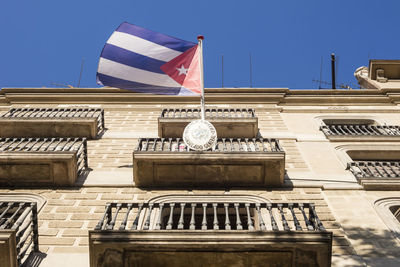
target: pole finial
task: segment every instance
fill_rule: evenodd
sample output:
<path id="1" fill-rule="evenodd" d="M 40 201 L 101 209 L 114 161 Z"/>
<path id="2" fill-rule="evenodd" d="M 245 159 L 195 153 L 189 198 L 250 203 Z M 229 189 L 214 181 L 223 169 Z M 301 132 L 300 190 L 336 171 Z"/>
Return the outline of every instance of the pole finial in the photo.
<path id="1" fill-rule="evenodd" d="M 202 35 L 198 35 L 197 38 L 199 40 L 204 40 L 204 36 Z"/>

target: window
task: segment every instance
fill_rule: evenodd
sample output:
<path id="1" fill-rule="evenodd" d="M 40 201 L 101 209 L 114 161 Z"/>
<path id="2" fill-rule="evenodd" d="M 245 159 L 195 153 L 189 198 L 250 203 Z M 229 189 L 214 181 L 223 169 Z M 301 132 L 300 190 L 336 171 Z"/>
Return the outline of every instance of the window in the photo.
<path id="1" fill-rule="evenodd" d="M 182 207 L 179 202 L 177 205 L 173 205 L 173 209 L 171 212 L 171 205 L 166 204 L 162 214 L 162 222 L 159 229 L 176 229 L 199 230 L 250 230 L 254 230 L 254 218 L 255 214 L 253 205 L 248 204 L 249 213 L 247 217 L 246 205 L 241 203 L 215 203 L 192 203 L 185 205 L 183 211 L 181 211 Z"/>
<path id="2" fill-rule="evenodd" d="M 396 238 L 400 240 L 400 197 L 394 197 L 390 198 L 386 198 L 380 199 L 375 202 L 375 208 L 378 214 L 379 214 L 386 225 L 394 234 Z"/>
<path id="3" fill-rule="evenodd" d="M 205 108 L 205 118 L 213 124 L 217 131 L 219 137 L 234 138 L 255 138 L 258 134 L 258 120 L 254 109 L 246 108 L 228 108 L 217 107 L 213 108 Z M 200 109 L 196 108 L 171 108 L 167 109 L 163 109 L 159 118 L 158 119 L 158 133 L 159 137 L 168 138 L 181 138 L 184 130 L 187 124 L 192 121 L 200 118 Z"/>
<path id="4" fill-rule="evenodd" d="M 378 190 L 396 190 L 400 189 L 400 147 L 395 144 L 386 144 L 360 143 L 358 144 L 351 144 L 341 145 L 336 147 L 338 156 L 347 170 L 351 172 L 357 180 L 365 189 Z"/>
<path id="5" fill-rule="evenodd" d="M 398 221 L 400 222 L 400 205 L 395 205 L 397 206 L 391 206 L 389 209 L 393 214 Z"/>
<path id="6" fill-rule="evenodd" d="M 358 178 L 393 178 L 400 177 L 400 151 L 373 150 L 368 151 L 356 150 L 346 151 L 352 160 L 352 162 L 348 163 L 348 167 L 353 174 Z"/>
<path id="7" fill-rule="evenodd" d="M 332 246 L 332 232 L 326 231 L 315 210 L 313 203 L 273 203 L 258 196 L 225 194 L 221 195 L 198 195 L 192 194 L 180 195 L 176 194 L 156 197 L 144 203 L 107 203 L 104 213 L 94 230 L 89 232 L 89 243 L 90 259 L 94 266 L 99 266 L 112 259 L 118 267 L 124 265 L 135 266 L 146 261 L 146 266 L 159 266 L 166 262 L 180 266 L 196 258 L 204 266 L 215 266 L 238 262 L 250 266 L 257 266 L 265 262 L 273 262 L 277 266 L 330 266 Z"/>
<path id="8" fill-rule="evenodd" d="M 363 138 L 380 137 L 379 141 L 383 137 L 400 137 L 400 126 L 385 125 L 381 124 L 376 121 L 372 119 L 358 118 L 330 118 L 328 119 L 322 119 L 322 124 L 319 129 L 331 140 L 342 140 L 349 137 Z"/>
<path id="9" fill-rule="evenodd" d="M 161 217 L 153 226 L 154 229 L 173 229 L 208 230 L 260 230 L 260 224 L 261 208 L 258 208 L 260 213 L 257 213 L 256 208 L 257 203 L 265 203 L 269 201 L 259 197 L 236 195 L 201 195 L 197 196 L 187 195 L 173 195 L 153 198 L 150 202 L 155 204 L 162 205 L 163 209 L 161 213 Z"/>
<path id="10" fill-rule="evenodd" d="M 41 209 L 45 202 L 44 198 L 40 196 L 32 194 L 0 194 L 0 232 L 2 235 L 3 244 L 0 249 L 1 251 L 3 263 L 8 266 L 14 266 L 13 262 L 16 262 L 18 266 L 28 261 L 33 252 L 39 252 L 38 225 L 38 211 Z M 13 237 L 13 231 L 15 235 L 15 241 L 12 241 Z M 16 250 L 16 254 L 11 252 Z"/>

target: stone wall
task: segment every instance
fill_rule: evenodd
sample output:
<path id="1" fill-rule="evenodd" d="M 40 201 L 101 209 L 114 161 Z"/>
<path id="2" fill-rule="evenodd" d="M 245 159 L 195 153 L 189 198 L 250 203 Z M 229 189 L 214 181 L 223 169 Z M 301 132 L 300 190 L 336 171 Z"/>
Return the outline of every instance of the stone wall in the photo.
<path id="1" fill-rule="evenodd" d="M 285 185 L 281 188 L 261 188 L 257 190 L 143 190 L 134 186 L 133 179 L 132 153 L 139 137 L 158 137 L 157 117 L 165 106 L 180 108 L 194 104 L 146 103 L 122 104 L 112 103 L 94 104 L 105 108 L 105 125 L 107 129 L 100 140 L 88 140 L 89 175 L 81 177 L 73 188 L 58 188 L 0 189 L 1 193 L 33 193 L 44 197 L 47 201 L 39 214 L 40 250 L 47 255 L 41 266 L 54 266 L 55 259 L 77 266 L 88 266 L 88 230 L 93 229 L 104 211 L 105 202 L 136 202 L 145 201 L 157 196 L 177 193 L 182 194 L 244 194 L 257 195 L 275 202 L 312 202 L 316 204 L 317 212 L 325 227 L 333 233 L 333 266 L 361 266 L 366 263 L 372 266 L 395 265 L 400 261 L 400 245 L 398 240 L 375 209 L 375 202 L 380 199 L 400 196 L 399 191 L 364 191 L 350 172 L 345 169 L 345 163 L 338 154 L 336 147 L 347 143 L 330 143 L 318 128 L 317 117 L 321 115 L 360 116 L 369 115 L 391 124 L 400 125 L 397 107 L 387 99 L 382 101 L 383 96 L 379 95 L 379 105 L 373 106 L 373 96 L 362 93 L 354 93 L 362 96 L 362 103 L 358 106 L 357 99 L 342 95 L 349 107 L 338 107 L 329 110 L 327 103 L 318 105 L 318 99 L 307 100 L 316 106 L 303 105 L 299 96 L 292 96 L 293 106 L 285 104 L 260 104 L 253 99 L 254 103 L 238 104 L 228 104 L 224 103 L 224 107 L 254 108 L 258 117 L 260 134 L 264 137 L 278 138 L 286 153 L 286 168 Z M 11 104 L 4 102 L 0 110 L 1 115 Z M 55 106 L 59 104 L 36 104 L 31 106 Z M 329 101 L 338 101 L 335 97 L 336 91 Z M 387 143 L 393 147 L 400 147 L 397 143 Z M 58 257 L 52 259 L 52 254 Z"/>

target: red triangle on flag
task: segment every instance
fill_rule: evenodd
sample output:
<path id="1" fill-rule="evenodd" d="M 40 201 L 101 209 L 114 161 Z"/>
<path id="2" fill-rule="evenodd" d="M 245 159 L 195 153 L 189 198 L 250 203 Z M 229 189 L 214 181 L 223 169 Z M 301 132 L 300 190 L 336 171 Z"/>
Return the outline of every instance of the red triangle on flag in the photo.
<path id="1" fill-rule="evenodd" d="M 194 46 L 183 53 L 176 57 L 171 60 L 160 67 L 165 73 L 177 82 L 187 89 L 199 94 L 201 93 L 201 80 L 200 73 L 199 56 L 199 52 L 198 45 Z"/>

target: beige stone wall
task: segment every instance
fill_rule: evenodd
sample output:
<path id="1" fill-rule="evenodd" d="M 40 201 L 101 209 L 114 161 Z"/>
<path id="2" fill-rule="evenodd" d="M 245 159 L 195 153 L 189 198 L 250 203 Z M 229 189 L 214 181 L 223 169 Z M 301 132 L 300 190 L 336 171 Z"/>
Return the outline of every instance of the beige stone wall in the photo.
<path id="1" fill-rule="evenodd" d="M 130 202 L 145 201 L 157 196 L 177 193 L 182 194 L 245 194 L 256 195 L 264 198 L 276 203 L 289 202 L 315 203 L 317 213 L 327 230 L 334 232 L 333 254 L 353 255 L 354 251 L 340 226 L 331 212 L 320 189 L 316 188 L 303 188 L 268 190 L 192 190 L 194 191 L 181 190 L 173 191 L 169 190 L 145 191 L 132 187 L 85 187 L 83 188 L 78 188 L 51 190 L 50 189 L 12 190 L 2 189 L 0 192 L 4 193 L 8 192 L 17 193 L 21 193 L 25 192 L 34 193 L 44 197 L 48 200 L 39 214 L 39 242 L 41 252 L 50 254 L 53 253 L 88 253 L 88 230 L 93 229 L 103 214 L 106 202 Z"/>
<path id="2" fill-rule="evenodd" d="M 141 109 L 128 107 L 122 108 L 105 108 L 105 124 L 107 129 L 102 138 L 98 140 L 89 140 L 88 143 L 89 166 L 92 170 L 88 180 L 92 180 L 91 178 L 97 175 L 92 172 L 97 172 L 101 175 L 106 172 L 118 172 L 126 178 L 122 181 L 128 181 L 128 176 L 132 169 L 132 153 L 137 144 L 138 137 L 157 137 L 158 132 L 157 119 L 160 116 L 162 107 L 144 106 Z M 295 139 L 288 137 L 289 132 L 277 109 L 269 109 L 261 108 L 256 110 L 256 114 L 259 119 L 259 127 L 261 135 L 266 138 L 272 137 L 279 138 L 282 146 L 286 153 L 286 168 L 289 170 L 304 171 L 309 171 L 308 166 L 304 160 L 298 149 L 298 145 Z M 277 131 L 285 134 L 276 135 Z M 239 105 L 230 105 L 236 107 L 244 107 Z"/>
<path id="3" fill-rule="evenodd" d="M 333 142 L 328 140 L 319 128 L 322 118 L 356 118 L 375 119 L 379 124 L 394 125 L 400 125 L 398 107 L 374 107 L 362 108 L 354 106 L 346 107 L 335 112 L 328 111 L 317 106 L 305 109 L 304 107 L 282 111 L 281 116 L 283 121 L 294 138 L 299 152 L 309 169 L 302 172 L 297 169 L 288 172 L 289 179 L 297 186 L 317 185 L 323 187 L 322 195 L 331 210 L 336 222 L 342 226 L 342 233 L 354 249 L 354 256 L 349 258 L 339 253 L 334 253 L 333 262 L 334 266 L 361 266 L 365 264 L 369 266 L 398 266 L 400 262 L 400 241 L 388 227 L 381 215 L 377 213 L 375 202 L 380 199 L 400 197 L 400 191 L 366 191 L 358 185 L 357 181 L 350 171 L 346 169 L 346 164 L 352 160 L 346 153 L 346 149 L 385 150 L 400 150 L 400 142 L 363 141 L 362 139 L 344 142 Z"/>
<path id="4" fill-rule="evenodd" d="M 293 107 L 287 104 L 254 102 L 250 103 L 228 104 L 224 103 L 222 107 L 241 107 L 254 108 L 258 117 L 260 133 L 263 137 L 278 138 L 286 153 L 286 182 L 283 188 L 251 190 L 207 190 L 180 191 L 158 190 L 145 191 L 134 186 L 133 181 L 132 152 L 136 145 L 139 137 L 157 137 L 157 119 L 163 107 L 193 107 L 193 105 L 161 103 L 111 103 L 94 105 L 105 108 L 105 122 L 107 130 L 100 140 L 88 140 L 89 176 L 80 178 L 76 187 L 59 189 L 1 189 L 0 192 L 26 192 L 38 194 L 46 198 L 47 202 L 39 214 L 40 249 L 50 259 L 52 254 L 67 253 L 60 261 L 73 260 L 76 253 L 86 258 L 88 253 L 88 230 L 93 229 L 103 213 L 105 202 L 144 201 L 156 196 L 175 193 L 194 194 L 247 194 L 258 195 L 275 202 L 311 202 L 316 203 L 318 215 L 327 229 L 334 232 L 333 250 L 335 266 L 346 266 L 345 262 L 350 262 L 348 266 L 366 263 L 372 266 L 381 266 L 382 260 L 386 258 L 394 262 L 400 259 L 398 241 L 375 210 L 374 203 L 377 199 L 400 196 L 398 191 L 383 192 L 362 190 L 353 175 L 345 169 L 346 163 L 336 147 L 359 142 L 330 142 L 319 129 L 320 116 L 359 117 L 371 117 L 391 125 L 400 125 L 399 108 L 388 100 L 382 101 L 380 105 L 371 105 L 374 98 L 368 95 L 362 104 L 357 105 L 355 100 L 346 97 L 348 105 L 330 108 L 324 104 L 304 105 L 292 97 Z M 53 266 L 50 260 L 43 260 L 43 266 Z M 59 106 L 36 103 L 30 106 Z M 87 262 L 78 262 L 74 266 L 86 266 Z M 0 114 L 8 110 L 4 102 Z M 400 142 L 385 144 L 395 147 L 399 146 Z M 339 101 L 333 96 L 329 101 Z"/>
<path id="5" fill-rule="evenodd" d="M 380 199 L 400 196 L 399 192 L 388 191 L 340 190 L 325 190 L 323 194 L 337 222 L 341 224 L 344 233 L 347 237 L 355 251 L 355 253 L 363 258 L 370 266 L 382 266 L 385 264 L 399 263 L 400 253 L 400 240 L 396 238 L 393 232 L 386 225 L 383 218 L 377 213 L 377 209 L 375 202 Z M 386 259 L 386 261 L 381 260 Z"/>

